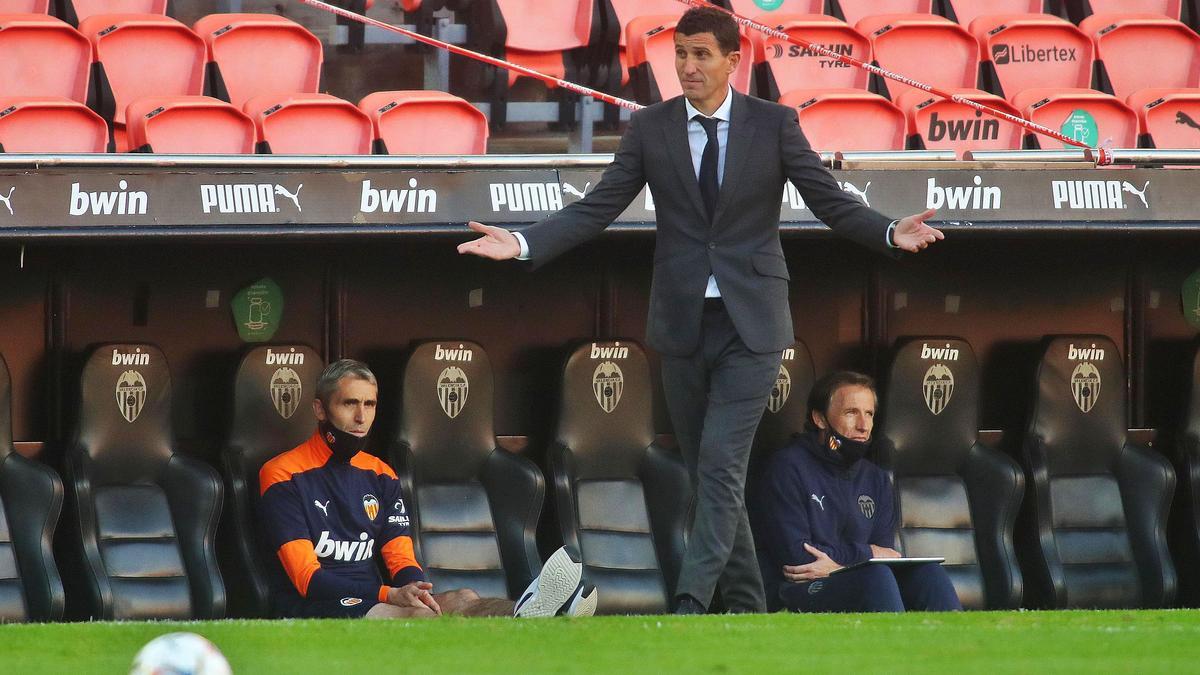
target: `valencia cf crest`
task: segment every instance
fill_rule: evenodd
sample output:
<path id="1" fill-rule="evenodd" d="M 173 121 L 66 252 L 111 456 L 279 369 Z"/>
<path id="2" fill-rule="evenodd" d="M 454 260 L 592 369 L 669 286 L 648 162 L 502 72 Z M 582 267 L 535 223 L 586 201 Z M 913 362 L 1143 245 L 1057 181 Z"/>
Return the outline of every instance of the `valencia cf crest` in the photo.
<path id="1" fill-rule="evenodd" d="M 779 372 L 777 376 L 775 384 L 770 394 L 767 405 L 767 409 L 772 413 L 778 414 L 789 398 L 791 387 L 791 379 L 789 371 L 781 364 Z"/>
<path id="2" fill-rule="evenodd" d="M 866 519 L 872 519 L 875 513 L 876 505 L 872 497 L 864 494 L 858 496 L 858 504 L 861 511 Z"/>
<path id="3" fill-rule="evenodd" d="M 1097 368 L 1091 362 L 1082 362 L 1076 366 L 1071 376 L 1071 388 L 1074 400 L 1081 411 L 1086 414 L 1094 407 L 1101 389 L 1101 377 Z"/>
<path id="4" fill-rule="evenodd" d="M 612 413 L 619 403 L 623 390 L 624 380 L 622 371 L 617 364 L 611 361 L 604 361 L 597 366 L 593 375 L 593 389 L 596 400 L 602 409 L 607 413 Z"/>
<path id="5" fill-rule="evenodd" d="M 439 375 L 437 383 L 437 393 L 441 407 L 447 416 L 452 419 L 457 417 L 465 406 L 469 391 L 469 381 L 464 371 L 456 366 L 448 366 Z"/>
<path id="6" fill-rule="evenodd" d="M 379 503 L 377 498 L 374 495 L 368 494 L 363 496 L 363 508 L 370 520 L 374 521 L 378 515 L 379 509 Z"/>
<path id="7" fill-rule="evenodd" d="M 297 410 L 302 390 L 302 386 L 299 376 L 292 368 L 282 367 L 275 371 L 271 378 L 270 385 L 271 398 L 274 406 L 279 415 L 285 420 L 290 418 Z"/>
<path id="8" fill-rule="evenodd" d="M 126 421 L 132 423 L 138 418 L 145 404 L 147 392 L 147 385 L 141 374 L 135 370 L 126 370 L 120 376 L 115 387 L 115 394 L 119 410 Z"/>
<path id="9" fill-rule="evenodd" d="M 938 363 L 931 366 L 927 371 L 923 379 L 922 385 L 925 404 L 932 414 L 939 415 L 948 405 L 954 390 L 954 379 L 952 371 L 944 364 Z"/>

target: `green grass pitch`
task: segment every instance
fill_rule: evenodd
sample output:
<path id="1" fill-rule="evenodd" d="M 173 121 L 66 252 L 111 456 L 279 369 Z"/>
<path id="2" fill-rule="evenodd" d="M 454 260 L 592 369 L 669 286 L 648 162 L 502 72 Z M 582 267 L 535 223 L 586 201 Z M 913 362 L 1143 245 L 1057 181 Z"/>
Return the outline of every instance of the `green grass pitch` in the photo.
<path id="1" fill-rule="evenodd" d="M 867 672 L 1024 673 L 1184 673 L 1200 671 L 1200 610 L 1155 611 L 993 612 L 952 614 L 864 615 L 784 615 L 677 617 L 672 616 L 534 620 L 444 618 L 426 621 L 247 621 L 132 623 L 91 623 L 0 626 L 0 673 L 124 673 L 142 644 L 160 634 L 181 630 L 199 633 L 218 644 L 237 673 L 315 673 L 333 675 L 407 673 L 671 673 L 675 672 L 772 674 L 786 672 L 823 673 Z"/>

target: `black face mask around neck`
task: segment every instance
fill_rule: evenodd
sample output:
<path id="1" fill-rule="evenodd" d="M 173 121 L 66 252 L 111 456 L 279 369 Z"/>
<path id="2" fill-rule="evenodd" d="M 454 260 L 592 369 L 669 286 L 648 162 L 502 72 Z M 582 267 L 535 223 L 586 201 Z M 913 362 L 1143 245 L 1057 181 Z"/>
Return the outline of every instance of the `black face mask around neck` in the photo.
<path id="1" fill-rule="evenodd" d="M 367 441 L 367 436 L 360 437 L 338 429 L 326 419 L 320 422 L 318 426 L 321 436 L 332 452 L 335 457 L 342 461 L 348 461 L 356 454 L 365 448 Z"/>
<path id="2" fill-rule="evenodd" d="M 832 454 L 840 459 L 844 466 L 848 468 L 868 453 L 872 440 L 858 441 L 845 437 L 830 428 L 824 431 L 825 441 L 825 446 Z"/>

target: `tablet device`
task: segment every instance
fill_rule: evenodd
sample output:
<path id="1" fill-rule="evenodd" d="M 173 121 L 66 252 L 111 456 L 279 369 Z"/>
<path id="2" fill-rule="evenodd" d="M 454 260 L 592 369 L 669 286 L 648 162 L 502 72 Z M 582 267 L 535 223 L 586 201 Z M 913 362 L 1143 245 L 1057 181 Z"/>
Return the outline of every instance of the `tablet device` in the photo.
<path id="1" fill-rule="evenodd" d="M 869 565 L 885 565 L 895 567 L 901 567 L 929 563 L 944 563 L 945 557 L 903 557 L 899 558 L 889 557 L 883 557 L 881 558 L 871 558 L 865 561 L 850 566 L 846 566 L 833 571 L 831 574 L 837 574 L 845 571 L 857 569 Z"/>

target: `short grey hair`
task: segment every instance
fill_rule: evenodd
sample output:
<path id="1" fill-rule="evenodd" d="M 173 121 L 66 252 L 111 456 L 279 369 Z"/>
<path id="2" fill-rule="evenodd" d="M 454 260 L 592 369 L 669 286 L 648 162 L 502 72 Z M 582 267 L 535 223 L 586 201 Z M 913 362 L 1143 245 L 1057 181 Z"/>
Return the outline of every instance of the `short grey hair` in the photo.
<path id="1" fill-rule="evenodd" d="M 323 370 L 317 382 L 315 396 L 320 401 L 327 403 L 338 389 L 339 383 L 345 376 L 366 381 L 372 385 L 378 386 L 376 376 L 365 363 L 352 359 L 342 359 L 331 363 Z"/>

